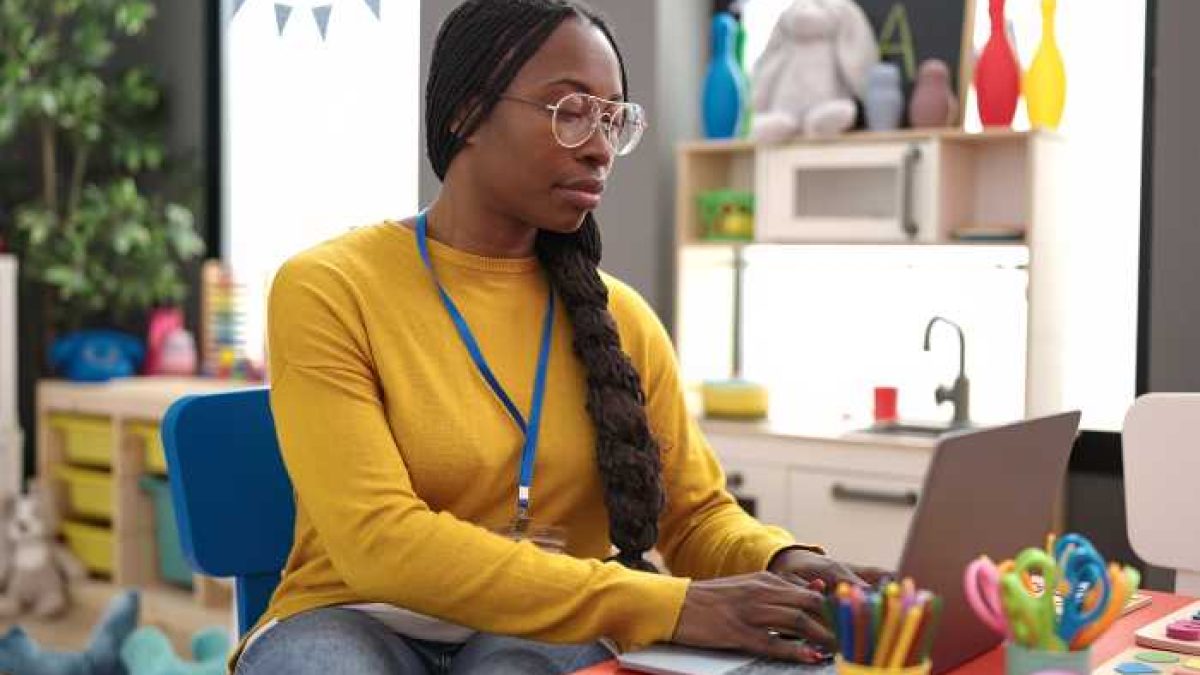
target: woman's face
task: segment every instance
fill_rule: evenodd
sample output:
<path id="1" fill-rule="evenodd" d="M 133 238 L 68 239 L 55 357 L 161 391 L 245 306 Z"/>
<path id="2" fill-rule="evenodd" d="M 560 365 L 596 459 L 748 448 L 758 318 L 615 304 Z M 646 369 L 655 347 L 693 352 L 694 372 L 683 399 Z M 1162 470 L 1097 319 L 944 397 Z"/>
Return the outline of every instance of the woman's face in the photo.
<path id="1" fill-rule="evenodd" d="M 578 228 L 587 212 L 597 207 L 615 155 L 604 133 L 599 129 L 581 146 L 569 149 L 559 144 L 552 131 L 552 114 L 542 106 L 503 98 L 473 135 L 462 152 L 470 154 L 469 177 L 491 208 L 529 225 L 558 232 L 572 232 Z M 563 22 L 521 69 L 504 94 L 551 106 L 573 91 L 615 101 L 623 100 L 619 61 L 613 48 L 601 30 L 582 20 L 570 19 Z"/>

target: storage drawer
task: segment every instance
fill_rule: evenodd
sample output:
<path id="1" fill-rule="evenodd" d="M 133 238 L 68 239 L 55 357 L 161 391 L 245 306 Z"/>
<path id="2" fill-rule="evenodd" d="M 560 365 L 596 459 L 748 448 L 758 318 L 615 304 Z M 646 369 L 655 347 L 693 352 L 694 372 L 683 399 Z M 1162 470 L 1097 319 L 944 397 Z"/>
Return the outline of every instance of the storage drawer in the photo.
<path id="1" fill-rule="evenodd" d="M 159 425 L 154 422 L 131 422 L 128 426 L 128 433 L 140 439 L 143 444 L 144 452 L 144 469 L 148 472 L 163 475 L 167 474 L 167 467 L 164 450 L 161 438 Z"/>
<path id="2" fill-rule="evenodd" d="M 64 465 L 56 465 L 55 474 L 65 482 L 69 506 L 73 515 L 110 520 L 113 514 L 113 477 L 109 472 L 85 469 Z"/>
<path id="3" fill-rule="evenodd" d="M 788 476 L 793 534 L 799 539 L 824 546 L 832 556 L 844 561 L 879 566 L 893 571 L 897 566 L 920 493 L 920 481 L 898 478 L 864 477 L 852 474 L 814 472 L 792 469 Z"/>
<path id="4" fill-rule="evenodd" d="M 106 417 L 68 414 L 51 414 L 49 418 L 49 426 L 62 434 L 64 454 L 71 463 L 107 468 L 111 466 L 113 453 L 113 428 L 111 419 Z"/>
<path id="5" fill-rule="evenodd" d="M 755 240 L 765 242 L 933 242 L 939 238 L 933 199 L 936 173 L 930 166 L 937 160 L 933 142 L 896 142 L 765 148 L 757 154 Z"/>
<path id="6" fill-rule="evenodd" d="M 106 527 L 67 521 L 62 523 L 62 531 L 68 546 L 88 570 L 104 574 L 112 574 L 114 567 L 114 540 L 112 530 Z"/>
<path id="7" fill-rule="evenodd" d="M 735 496 L 746 511 L 764 523 L 785 528 L 789 525 L 787 495 L 787 472 L 785 468 L 775 465 L 723 460 L 728 490 Z"/>

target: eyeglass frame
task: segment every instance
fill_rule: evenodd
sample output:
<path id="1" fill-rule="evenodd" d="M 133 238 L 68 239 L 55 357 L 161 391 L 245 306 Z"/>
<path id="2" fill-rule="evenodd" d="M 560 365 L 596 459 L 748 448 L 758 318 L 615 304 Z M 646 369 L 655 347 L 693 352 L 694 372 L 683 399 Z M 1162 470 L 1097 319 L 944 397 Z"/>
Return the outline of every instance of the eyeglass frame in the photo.
<path id="1" fill-rule="evenodd" d="M 543 109 L 551 113 L 551 131 L 557 143 L 562 147 L 572 149 L 583 146 L 594 136 L 602 121 L 607 117 L 605 139 L 618 157 L 630 154 L 640 143 L 642 135 L 649 126 L 644 109 L 640 104 L 628 101 L 613 101 L 582 92 L 575 91 L 562 96 L 556 103 L 551 104 L 510 94 L 501 94 L 499 98 L 523 103 Z M 575 144 L 566 144 L 556 131 L 558 111 L 564 101 L 573 96 L 580 96 L 610 107 L 618 107 L 639 111 L 638 122 L 641 128 L 633 144 L 623 153 L 616 148 L 611 137 L 614 116 L 611 111 L 605 111 L 595 116 L 588 134 Z"/>

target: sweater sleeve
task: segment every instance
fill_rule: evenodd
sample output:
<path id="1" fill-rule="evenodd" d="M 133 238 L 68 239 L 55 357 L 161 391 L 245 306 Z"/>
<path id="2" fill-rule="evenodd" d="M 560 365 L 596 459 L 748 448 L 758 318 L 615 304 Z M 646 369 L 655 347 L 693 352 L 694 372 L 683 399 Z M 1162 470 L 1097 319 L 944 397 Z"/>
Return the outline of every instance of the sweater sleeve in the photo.
<path id="1" fill-rule="evenodd" d="M 269 302 L 268 328 L 272 383 L 271 403 L 285 464 L 294 486 L 298 507 L 310 519 L 337 572 L 363 601 L 385 602 L 483 631 L 561 643 L 579 643 L 607 637 L 625 649 L 671 639 L 686 592 L 687 580 L 632 571 L 616 564 L 546 552 L 527 542 L 515 542 L 444 512 L 435 512 L 415 493 L 396 441 L 389 427 L 353 280 L 326 259 L 300 257 L 288 262 L 276 277 Z"/>
<path id="2" fill-rule="evenodd" d="M 725 474 L 710 446 L 687 409 L 673 345 L 657 316 L 641 297 L 629 289 L 630 310 L 638 327 L 631 335 L 630 351 L 640 357 L 649 423 L 662 453 L 666 506 L 660 521 L 659 549 L 672 572 L 677 575 L 705 579 L 765 570 L 774 555 L 785 548 L 802 548 L 822 552 L 820 547 L 797 543 L 791 534 L 779 527 L 764 525 L 746 513 L 725 488 Z"/>

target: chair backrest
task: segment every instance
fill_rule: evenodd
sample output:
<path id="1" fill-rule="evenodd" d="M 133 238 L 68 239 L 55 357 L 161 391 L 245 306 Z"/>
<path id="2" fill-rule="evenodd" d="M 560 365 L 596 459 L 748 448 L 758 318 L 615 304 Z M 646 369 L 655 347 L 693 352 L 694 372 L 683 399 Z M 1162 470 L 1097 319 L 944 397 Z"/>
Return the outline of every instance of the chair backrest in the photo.
<path id="1" fill-rule="evenodd" d="M 1149 563 L 1176 569 L 1176 593 L 1200 596 L 1200 537 L 1196 536 L 1194 525 L 1196 477 L 1200 475 L 1200 393 L 1152 393 L 1138 398 L 1127 413 L 1122 432 L 1123 463 L 1128 537 L 1135 552 Z"/>
<path id="2" fill-rule="evenodd" d="M 260 617 L 273 593 L 292 545 L 295 513 L 292 486 L 281 459 L 266 387 L 183 397 L 172 404 L 162 421 L 161 432 L 166 455 L 173 507 L 184 554 L 195 570 L 214 577 L 234 577 L 238 632 L 243 636 Z"/>

